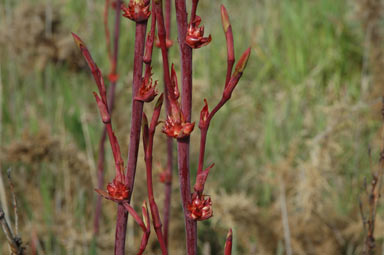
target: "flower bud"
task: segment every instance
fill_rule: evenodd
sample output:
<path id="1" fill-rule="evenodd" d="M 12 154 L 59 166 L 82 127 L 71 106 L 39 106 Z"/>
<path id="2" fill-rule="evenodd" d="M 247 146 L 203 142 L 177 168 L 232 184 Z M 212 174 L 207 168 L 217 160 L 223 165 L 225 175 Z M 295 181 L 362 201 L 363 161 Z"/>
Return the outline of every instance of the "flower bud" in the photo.
<path id="1" fill-rule="evenodd" d="M 107 189 L 109 196 L 113 199 L 120 200 L 124 200 L 128 199 L 129 195 L 129 190 L 126 185 L 114 179 L 112 183 L 110 183 L 107 185 Z"/>
<path id="2" fill-rule="evenodd" d="M 208 122 L 207 123 L 209 115 L 208 104 L 206 99 L 204 99 L 204 102 L 205 104 L 203 108 L 200 113 L 200 118 L 199 127 L 200 129 L 207 128 Z"/>
<path id="3" fill-rule="evenodd" d="M 196 178 L 196 182 L 194 186 L 194 189 L 197 194 L 202 194 L 204 189 L 205 184 L 210 170 L 212 169 L 215 164 L 213 163 L 206 169 L 198 174 Z"/>
<path id="4" fill-rule="evenodd" d="M 135 97 L 134 99 L 140 101 L 146 102 L 150 102 L 156 97 L 158 93 L 156 89 L 157 84 L 157 80 L 153 83 L 151 76 L 152 75 L 151 71 L 151 68 L 147 68 L 146 71 L 145 76 L 142 80 L 141 85 L 138 91 L 138 93 Z"/>
<path id="5" fill-rule="evenodd" d="M 187 46 L 188 44 L 191 48 L 196 49 L 206 45 L 210 43 L 212 39 L 210 34 L 208 37 L 203 37 L 204 35 L 204 26 L 199 27 L 199 26 L 201 22 L 201 18 L 197 15 L 194 20 L 190 23 L 187 30 L 186 40 Z"/>
<path id="6" fill-rule="evenodd" d="M 149 17 L 151 13 L 149 10 L 150 6 L 149 4 L 150 0 L 130 0 L 127 7 L 123 4 L 121 5 L 121 9 L 124 11 L 123 16 L 128 18 L 136 22 L 142 22 L 148 20 Z"/>
<path id="7" fill-rule="evenodd" d="M 213 216 L 212 205 L 211 197 L 205 198 L 207 196 L 203 195 L 197 195 L 195 192 L 193 195 L 191 204 L 188 205 L 189 217 L 194 220 L 198 221 L 202 221 L 208 219 Z"/>

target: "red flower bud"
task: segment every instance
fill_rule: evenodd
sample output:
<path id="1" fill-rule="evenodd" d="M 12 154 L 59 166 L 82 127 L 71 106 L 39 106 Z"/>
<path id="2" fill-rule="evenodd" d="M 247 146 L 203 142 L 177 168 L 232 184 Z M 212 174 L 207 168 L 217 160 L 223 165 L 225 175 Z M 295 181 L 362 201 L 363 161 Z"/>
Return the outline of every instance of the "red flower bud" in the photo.
<path id="1" fill-rule="evenodd" d="M 230 229 L 227 235 L 225 246 L 224 253 L 224 255 L 231 255 L 232 253 L 232 229 Z"/>
<path id="2" fill-rule="evenodd" d="M 129 194 L 129 190 L 127 186 L 121 182 L 115 179 L 114 178 L 113 182 L 108 184 L 107 186 L 107 190 L 110 197 L 111 198 L 115 200 L 125 200 L 128 198 Z"/>
<path id="3" fill-rule="evenodd" d="M 251 52 L 251 48 L 248 48 L 242 55 L 235 68 L 235 70 L 228 84 L 225 88 L 223 94 L 223 98 L 228 99 L 231 97 L 232 93 L 239 81 L 245 69 Z"/>
<path id="4" fill-rule="evenodd" d="M 194 123 L 189 123 L 182 121 L 174 121 L 174 118 L 168 116 L 165 122 L 165 124 L 162 131 L 167 135 L 170 137 L 179 138 L 181 138 L 186 137 L 190 135 L 194 128 Z M 184 119 L 183 115 L 181 119 Z M 180 114 L 182 115 L 181 111 Z"/>
<path id="5" fill-rule="evenodd" d="M 196 49 L 206 45 L 210 43 L 212 39 L 210 34 L 208 37 L 203 37 L 204 35 L 204 26 L 199 27 L 199 26 L 201 22 L 201 18 L 197 15 L 196 17 L 188 27 L 186 38 L 186 43 L 192 48 Z"/>
<path id="6" fill-rule="evenodd" d="M 206 99 L 204 99 L 204 102 L 205 104 L 203 108 L 200 113 L 200 117 L 199 128 L 202 129 L 207 127 L 208 123 L 207 123 L 209 115 L 208 104 Z"/>
<path id="7" fill-rule="evenodd" d="M 123 3 L 120 8 L 124 11 L 123 16 L 128 18 L 136 22 L 142 22 L 148 20 L 149 17 L 151 13 L 149 10 L 150 6 L 149 4 L 150 0 L 130 0 L 127 8 Z"/>
<path id="8" fill-rule="evenodd" d="M 213 216 L 212 206 L 212 202 L 210 197 L 204 198 L 206 197 L 205 195 L 201 195 L 201 196 L 194 193 L 193 195 L 191 204 L 188 205 L 189 217 L 194 220 L 201 221 L 208 219 Z"/>
<path id="9" fill-rule="evenodd" d="M 98 68 L 94 61 L 93 61 L 92 57 L 89 52 L 86 45 L 81 39 L 81 38 L 74 33 L 72 33 L 73 38 L 76 44 L 81 51 L 88 65 L 92 72 L 95 72 Z"/>
<path id="10" fill-rule="evenodd" d="M 142 80 L 141 86 L 138 91 L 138 93 L 135 97 L 134 99 L 140 101 L 147 102 L 151 102 L 157 95 L 158 94 L 156 89 L 157 83 L 157 81 L 154 82 L 154 85 L 151 76 L 152 75 L 151 70 L 151 68 L 147 68 L 146 71 L 145 76 Z"/>
<path id="11" fill-rule="evenodd" d="M 202 194 L 209 172 L 211 169 L 216 164 L 212 163 L 208 168 L 203 171 L 202 171 L 198 174 L 196 178 L 196 182 L 194 186 L 195 193 Z"/>

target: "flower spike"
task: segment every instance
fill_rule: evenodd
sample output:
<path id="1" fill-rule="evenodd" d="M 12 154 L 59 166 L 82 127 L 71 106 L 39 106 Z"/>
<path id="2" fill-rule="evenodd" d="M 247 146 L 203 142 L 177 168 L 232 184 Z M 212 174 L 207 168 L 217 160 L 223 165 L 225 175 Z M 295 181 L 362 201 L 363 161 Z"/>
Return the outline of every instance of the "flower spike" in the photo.
<path id="1" fill-rule="evenodd" d="M 200 16 L 196 15 L 195 19 L 189 24 L 186 37 L 186 41 L 187 45 L 194 49 L 196 49 L 204 46 L 210 43 L 212 39 L 210 34 L 208 37 L 203 37 L 204 35 L 204 26 L 199 27 L 201 20 Z"/>

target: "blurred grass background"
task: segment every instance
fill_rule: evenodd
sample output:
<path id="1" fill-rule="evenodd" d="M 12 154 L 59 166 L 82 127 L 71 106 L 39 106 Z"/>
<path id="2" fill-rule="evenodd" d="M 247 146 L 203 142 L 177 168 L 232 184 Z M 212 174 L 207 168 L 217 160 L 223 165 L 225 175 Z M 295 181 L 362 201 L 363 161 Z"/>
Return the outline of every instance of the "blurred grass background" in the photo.
<path id="1" fill-rule="evenodd" d="M 378 159 L 380 140 L 380 98 L 383 94 L 382 29 L 382 12 L 379 0 L 271 0 L 215 1 L 200 1 L 198 13 L 202 18 L 207 33 L 212 34 L 213 40 L 210 45 L 194 52 L 194 120 L 198 121 L 198 114 L 206 97 L 211 108 L 220 99 L 226 68 L 226 47 L 220 21 L 220 3 L 225 4 L 231 17 L 237 57 L 251 44 L 252 54 L 247 69 L 230 102 L 215 117 L 208 135 L 206 162 L 216 162 L 207 185 L 207 191 L 214 203 L 214 218 L 199 224 L 199 254 L 222 254 L 228 227 L 234 228 L 234 254 L 287 254 L 287 240 L 282 233 L 288 229 L 282 218 L 282 210 L 288 214 L 289 240 L 294 254 L 361 254 L 363 235 L 358 198 L 365 199 L 364 180 L 368 182 Z M 74 31 L 83 38 L 105 75 L 109 69 L 102 20 L 104 1 L 52 0 L 0 0 L 0 168 L 4 179 L 6 169 L 11 168 L 20 207 L 20 233 L 31 254 L 110 254 L 113 249 L 115 206 L 104 200 L 101 234 L 96 241 L 92 236 L 92 228 L 97 147 L 102 126 L 91 93 L 96 88 L 73 43 L 69 32 Z M 125 156 L 129 140 L 130 107 L 134 28 L 132 22 L 122 19 L 117 104 L 113 119 L 116 132 Z M 170 245 L 172 254 L 184 254 L 183 224 L 176 178 L 174 187 Z M 145 198 L 143 162 L 140 155 L 133 204 L 138 207 Z M 376 224 L 377 254 L 383 254 L 384 218 L 380 207 Z M 130 221 L 127 245 L 132 252 L 138 248 L 140 229 Z M 197 169 L 199 133 L 196 129 L 192 136 L 191 169 Z M 164 165 L 164 137 L 159 130 L 156 142 L 155 161 Z M 158 81 L 162 79 L 159 50 L 155 50 L 153 74 Z M 107 180 L 113 179 L 113 164 L 108 146 L 108 162 Z M 159 250 L 157 243 L 152 239 L 146 253 L 155 255 Z M 174 46 L 169 53 L 179 70 L 178 48 Z M 162 204 L 162 185 L 157 183 L 158 203 Z M 1 254 L 7 254 L 7 245 L 1 241 Z M 171 37 L 176 41 L 175 26 Z"/>

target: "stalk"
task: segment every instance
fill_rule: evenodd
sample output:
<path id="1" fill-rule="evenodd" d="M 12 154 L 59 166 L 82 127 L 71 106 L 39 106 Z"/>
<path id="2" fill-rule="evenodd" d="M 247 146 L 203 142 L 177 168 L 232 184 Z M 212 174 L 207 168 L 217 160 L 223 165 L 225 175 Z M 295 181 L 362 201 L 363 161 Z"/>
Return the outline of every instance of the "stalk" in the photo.
<path id="1" fill-rule="evenodd" d="M 187 122 L 191 122 L 192 91 L 192 49 L 186 45 L 185 41 L 187 30 L 187 21 L 186 0 L 175 0 L 176 15 L 178 32 L 179 49 L 181 54 L 182 87 L 181 104 L 182 111 L 184 114 Z M 180 188 L 185 221 L 187 255 L 197 255 L 197 226 L 196 222 L 189 218 L 187 209 L 189 204 L 191 203 L 190 178 L 189 156 L 190 144 L 190 139 L 189 136 L 182 139 L 178 139 L 178 164 Z"/>
<path id="2" fill-rule="evenodd" d="M 120 8 L 117 7 L 121 5 L 121 0 L 117 0 L 115 13 L 114 31 L 113 46 L 113 55 L 111 54 L 110 43 L 110 38 L 107 19 L 110 1 L 108 0 L 106 2 L 104 21 L 105 25 L 105 31 L 107 46 L 108 53 L 111 63 L 111 68 L 110 77 L 117 77 L 118 50 L 120 33 Z M 107 135 L 107 131 L 104 125 L 99 144 L 98 159 L 98 188 L 103 190 L 104 184 L 104 174 L 105 152 L 105 142 Z M 116 79 L 110 79 L 110 86 L 108 90 L 108 107 L 111 115 L 114 107 L 115 96 Z M 99 233 L 99 225 L 101 213 L 101 197 L 97 196 L 96 206 L 95 210 L 94 227 L 94 234 L 96 237 Z"/>
<path id="3" fill-rule="evenodd" d="M 146 171 L 147 179 L 147 186 L 149 203 L 153 222 L 154 227 L 163 255 L 167 255 L 168 253 L 167 248 L 165 244 L 164 236 L 162 230 L 162 225 L 157 204 L 156 204 L 154 196 L 153 187 L 152 165 L 153 159 L 153 144 L 155 131 L 158 121 L 163 100 L 163 95 L 161 95 L 156 104 L 152 118 L 149 128 L 148 125 L 148 121 L 144 113 L 143 128 L 143 142 L 145 154 Z"/>
<path id="4" fill-rule="evenodd" d="M 165 194 L 163 214 L 163 219 L 164 221 L 163 226 L 164 238 L 166 246 L 168 248 L 169 228 L 170 217 L 171 209 L 170 211 L 171 205 L 172 186 L 173 172 L 173 139 L 167 136 L 167 159 L 166 176 L 168 177 L 165 183 Z M 166 41 L 171 42 L 171 0 L 165 0 L 165 21 L 166 37 Z M 168 115 L 169 104 L 167 95 L 166 98 L 166 109 Z M 165 85 L 165 78 L 164 83 Z M 168 55 L 168 50 L 167 53 Z"/>
<path id="5" fill-rule="evenodd" d="M 142 77 L 143 59 L 145 44 L 147 22 L 146 20 L 141 22 L 136 22 L 135 45 L 133 78 L 132 95 L 132 114 L 131 118 L 130 141 L 128 156 L 126 182 L 130 190 L 128 202 L 130 202 L 134 185 L 134 181 L 136 170 L 137 160 L 140 138 L 141 125 L 143 109 L 143 102 L 133 99 L 136 94 L 140 86 Z M 115 255 L 125 255 L 125 248 L 126 230 L 128 214 L 127 213 L 124 206 L 120 205 L 118 207 L 115 240 Z"/>

